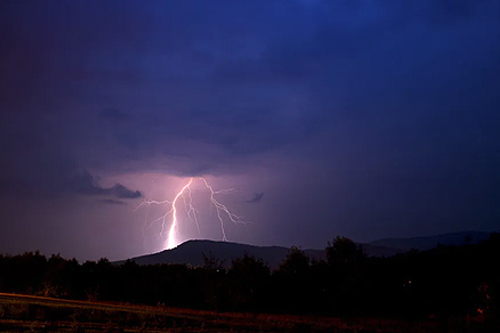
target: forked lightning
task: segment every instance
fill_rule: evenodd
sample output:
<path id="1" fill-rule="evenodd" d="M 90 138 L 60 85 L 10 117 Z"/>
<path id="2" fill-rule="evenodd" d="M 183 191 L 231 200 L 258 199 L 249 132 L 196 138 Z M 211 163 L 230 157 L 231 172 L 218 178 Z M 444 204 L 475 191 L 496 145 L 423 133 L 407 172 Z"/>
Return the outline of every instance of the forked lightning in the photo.
<path id="1" fill-rule="evenodd" d="M 191 186 L 195 180 L 200 180 L 209 193 L 210 204 L 215 208 L 218 219 L 220 223 L 221 237 L 222 241 L 228 241 L 225 230 L 224 223 L 224 216 L 233 223 L 238 224 L 246 224 L 239 216 L 230 211 L 228 207 L 217 200 L 215 195 L 222 194 L 227 194 L 233 191 L 233 189 L 228 189 L 215 191 L 204 177 L 191 177 L 176 195 L 172 201 L 165 200 L 165 201 L 146 200 L 142 203 L 136 209 L 146 206 L 155 205 L 168 205 L 169 209 L 165 214 L 154 220 L 150 223 L 161 222 L 161 229 L 160 236 L 162 236 L 168 227 L 168 232 L 165 249 L 171 249 L 175 247 L 179 244 L 178 235 L 178 228 L 179 222 L 178 211 L 179 199 L 182 198 L 185 212 L 188 218 L 196 224 L 199 236 L 201 236 L 200 227 L 198 221 L 198 211 L 193 204 Z"/>

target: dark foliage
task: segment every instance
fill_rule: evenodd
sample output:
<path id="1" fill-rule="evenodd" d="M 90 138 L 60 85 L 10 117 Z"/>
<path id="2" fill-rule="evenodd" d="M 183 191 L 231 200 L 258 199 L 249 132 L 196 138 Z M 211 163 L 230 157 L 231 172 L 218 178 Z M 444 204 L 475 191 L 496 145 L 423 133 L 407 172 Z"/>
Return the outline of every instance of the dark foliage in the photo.
<path id="1" fill-rule="evenodd" d="M 356 315 L 377 316 L 394 316 L 412 321 L 426 318 L 442 318 L 452 316 L 498 318 L 498 292 L 500 285 L 500 267 L 497 263 L 500 253 L 500 234 L 494 233 L 489 239 L 478 244 L 468 244 L 461 246 L 441 246 L 435 249 L 421 252 L 413 251 L 387 258 L 367 257 L 360 247 L 346 237 L 337 237 L 326 247 L 327 261 L 311 261 L 300 248 L 292 247 L 277 271 L 271 272 L 267 264 L 261 260 L 246 254 L 241 258 L 233 260 L 228 270 L 214 255 L 203 255 L 205 265 L 201 267 L 188 267 L 184 265 L 156 265 L 140 266 L 130 260 L 121 265 L 114 265 L 106 259 L 80 264 L 75 260 L 66 260 L 57 255 L 47 258 L 38 252 L 12 256 L 0 256 L 0 292 L 13 292 L 74 299 L 106 300 L 230 311 L 244 311 L 352 316 Z"/>

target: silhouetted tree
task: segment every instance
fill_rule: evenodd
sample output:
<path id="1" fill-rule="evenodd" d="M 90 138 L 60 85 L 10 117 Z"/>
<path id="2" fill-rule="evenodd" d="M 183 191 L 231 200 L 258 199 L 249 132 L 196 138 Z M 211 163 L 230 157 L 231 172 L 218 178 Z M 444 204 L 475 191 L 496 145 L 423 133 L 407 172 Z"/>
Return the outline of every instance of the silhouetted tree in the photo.
<path id="1" fill-rule="evenodd" d="M 232 264 L 228 272 L 230 283 L 230 302 L 234 307 L 250 310 L 255 310 L 265 303 L 265 299 L 268 295 L 266 293 L 270 278 L 270 268 L 260 259 L 258 259 L 245 253 L 243 257 L 232 260 Z"/>
<path id="2" fill-rule="evenodd" d="M 310 270 L 309 259 L 301 249 L 293 245 L 289 250 L 286 257 L 280 265 L 278 269 L 273 275 L 273 285 L 280 308 L 285 309 L 289 312 L 297 313 L 310 307 L 311 299 Z"/>
<path id="3" fill-rule="evenodd" d="M 203 264 L 203 268 L 206 270 L 223 271 L 225 271 L 225 265 L 224 267 L 225 262 L 224 260 L 220 260 L 220 259 L 214 256 L 212 252 L 209 252 L 208 256 L 204 253 L 202 253 Z"/>
<path id="4" fill-rule="evenodd" d="M 309 271 L 309 259 L 306 255 L 304 251 L 303 251 L 298 247 L 292 246 L 289 250 L 285 258 L 279 267 L 278 272 L 291 276 L 299 277 L 303 277 L 307 275 Z"/>
<path id="5" fill-rule="evenodd" d="M 500 265 L 495 264 L 500 255 L 500 234 L 494 232 L 489 239 L 479 243 L 460 246 L 443 246 L 427 251 L 412 251 L 387 258 L 366 257 L 361 248 L 348 238 L 336 237 L 326 248 L 326 261 L 310 261 L 300 248 L 292 247 L 279 267 L 272 275 L 268 266 L 261 260 L 248 255 L 233 260 L 230 269 L 225 269 L 223 263 L 212 255 L 204 256 L 204 267 L 162 264 L 141 266 L 130 260 L 120 265 L 112 264 L 106 259 L 79 264 L 75 259 L 69 260 L 53 254 L 49 259 L 37 252 L 28 252 L 17 256 L 0 255 L 0 292 L 35 293 L 42 295 L 83 299 L 90 295 L 91 300 L 113 300 L 147 304 L 216 309 L 306 313 L 333 315 L 353 315 L 392 316 L 410 321 L 431 316 L 444 323 L 451 316 L 473 316 L 484 315 L 494 328 L 500 326 L 498 296 L 500 288 Z"/>
<path id="6" fill-rule="evenodd" d="M 227 283 L 226 270 L 224 266 L 224 261 L 217 258 L 210 251 L 209 255 L 202 253 L 204 265 L 202 270 L 203 274 L 202 283 L 203 290 L 205 297 L 205 302 L 218 311 L 226 305 L 227 301 Z"/>
<path id="7" fill-rule="evenodd" d="M 43 288 L 38 292 L 46 296 L 61 297 L 76 297 L 81 296 L 75 291 L 79 289 L 78 282 L 79 284 L 79 273 L 80 267 L 76 259 L 68 260 L 62 258 L 59 254 L 55 255 L 54 254 L 48 259 L 43 278 Z"/>
<path id="8" fill-rule="evenodd" d="M 360 307 L 360 299 L 364 293 L 365 285 L 365 277 L 363 273 L 366 256 L 361 247 L 356 245 L 352 240 L 346 237 L 337 236 L 332 243 L 329 242 L 326 248 L 326 253 L 330 279 L 331 283 L 327 291 L 333 299 L 331 304 L 333 312 L 350 312 Z"/>
<path id="9" fill-rule="evenodd" d="M 366 257 L 363 251 L 361 246 L 357 246 L 352 240 L 346 237 L 341 236 L 337 236 L 332 243 L 328 242 L 328 246 L 326 247 L 326 251 L 327 261 L 330 266 L 340 265 L 348 265 L 357 264 L 363 261 Z"/>

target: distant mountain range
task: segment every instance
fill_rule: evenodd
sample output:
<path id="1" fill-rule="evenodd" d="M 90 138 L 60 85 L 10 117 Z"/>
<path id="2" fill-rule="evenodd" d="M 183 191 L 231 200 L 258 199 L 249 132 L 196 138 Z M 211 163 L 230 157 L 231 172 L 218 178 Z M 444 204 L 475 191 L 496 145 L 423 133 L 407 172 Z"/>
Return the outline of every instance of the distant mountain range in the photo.
<path id="1" fill-rule="evenodd" d="M 406 238 L 388 238 L 375 241 L 369 243 L 370 245 L 381 246 L 396 249 L 401 252 L 405 252 L 412 249 L 423 250 L 428 250 L 437 247 L 439 244 L 444 245 L 455 245 L 474 244 L 489 238 L 490 234 L 491 233 L 475 231 L 464 231 L 460 232 L 450 233 L 433 236 L 429 236 Z"/>
<path id="2" fill-rule="evenodd" d="M 285 247 L 277 246 L 257 246 L 244 244 L 206 240 L 190 240 L 173 249 L 147 255 L 131 258 L 135 263 L 142 265 L 167 263 L 172 264 L 186 264 L 194 266 L 199 266 L 203 265 L 203 254 L 208 255 L 212 255 L 216 258 L 224 262 L 225 267 L 229 267 L 232 259 L 242 257 L 244 253 L 261 259 L 269 265 L 272 269 L 276 269 L 285 257 L 289 249 Z M 438 246 L 438 244 L 447 245 L 461 245 L 469 243 L 477 243 L 488 238 L 490 233 L 467 231 L 440 235 L 423 237 L 405 238 L 391 238 L 378 240 L 367 244 L 360 244 L 367 255 L 372 256 L 390 256 L 413 249 L 424 250 L 430 249 Z M 306 249 L 305 254 L 310 258 L 316 260 L 321 260 L 326 258 L 325 250 Z M 123 260 L 115 263 L 118 264 L 123 263 Z"/>

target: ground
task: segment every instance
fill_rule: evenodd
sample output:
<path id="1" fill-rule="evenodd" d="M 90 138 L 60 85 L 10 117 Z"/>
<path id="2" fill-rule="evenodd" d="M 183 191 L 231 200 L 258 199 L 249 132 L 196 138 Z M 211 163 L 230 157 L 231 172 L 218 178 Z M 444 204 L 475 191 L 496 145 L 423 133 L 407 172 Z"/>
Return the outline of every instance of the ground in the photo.
<path id="1" fill-rule="evenodd" d="M 173 332 L 316 332 L 440 332 L 447 324 L 446 332 L 472 332 L 479 327 L 464 327 L 464 322 L 460 320 L 454 323 L 432 320 L 413 322 L 384 318 L 339 318 L 312 316 L 277 315 L 254 313 L 219 313 L 212 311 L 207 311 L 166 307 L 161 305 L 155 306 L 134 305 L 112 302 L 96 302 L 76 301 L 24 295 L 0 293 L 0 332 L 76 332 L 80 333 L 107 332 Z"/>

